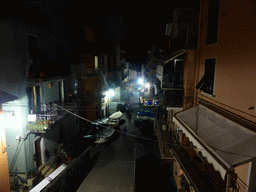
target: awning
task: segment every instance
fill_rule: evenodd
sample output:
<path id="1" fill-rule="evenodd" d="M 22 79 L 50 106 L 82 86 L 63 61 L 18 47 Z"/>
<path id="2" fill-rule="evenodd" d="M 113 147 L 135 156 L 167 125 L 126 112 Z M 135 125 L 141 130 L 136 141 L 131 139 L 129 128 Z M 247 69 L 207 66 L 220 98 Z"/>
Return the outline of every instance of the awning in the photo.
<path id="1" fill-rule="evenodd" d="M 4 103 L 18 99 L 19 98 L 15 96 L 0 90 L 0 104 L 3 103 Z"/>
<path id="2" fill-rule="evenodd" d="M 251 159 L 256 156 L 256 133 L 251 131 L 219 114 L 200 104 L 187 110 L 176 114 L 174 117 L 174 121 L 183 132 L 189 139 L 197 148 L 198 150 L 202 152 L 203 156 L 207 157 L 207 161 L 213 164 L 215 170 L 219 171 L 224 180 L 226 172 L 232 165 L 234 167 L 243 164 L 247 162 Z"/>
<path id="3" fill-rule="evenodd" d="M 170 58 L 164 62 L 164 65 L 168 63 L 170 61 L 185 53 L 185 50 L 181 50 L 183 51 L 176 52 L 171 55 L 171 58 Z"/>

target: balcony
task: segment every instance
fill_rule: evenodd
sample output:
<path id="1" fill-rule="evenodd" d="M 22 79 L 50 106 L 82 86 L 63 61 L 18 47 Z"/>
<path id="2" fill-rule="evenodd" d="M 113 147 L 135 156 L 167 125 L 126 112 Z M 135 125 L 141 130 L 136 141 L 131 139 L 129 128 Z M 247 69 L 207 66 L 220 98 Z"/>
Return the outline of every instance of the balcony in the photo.
<path id="1" fill-rule="evenodd" d="M 33 114 L 29 114 L 27 115 L 28 119 L 28 122 L 26 127 L 28 131 L 41 133 L 45 133 L 46 131 L 51 129 L 53 125 L 61 119 L 66 115 L 68 114 L 68 112 L 64 110 L 59 108 L 53 104 L 49 104 L 51 103 L 44 105 L 44 112 L 40 113 Z M 72 111 L 75 109 L 75 105 L 74 104 L 66 103 L 64 105 L 59 103 L 55 103 L 58 105 L 67 110 Z"/>
<path id="2" fill-rule="evenodd" d="M 196 191 L 205 191 L 203 192 L 211 191 L 215 191 L 222 192 L 226 191 L 226 181 L 223 180 L 219 172 L 215 171 L 212 165 L 213 164 L 208 163 L 202 156 L 198 155 L 195 151 L 190 149 L 189 145 L 185 145 L 180 143 L 177 139 L 177 132 L 172 135 L 172 142 L 176 144 L 174 147 L 174 145 L 170 146 L 173 153 L 178 162 L 182 168 L 182 170 L 186 175 L 190 181 L 191 184 Z M 231 185 L 232 187 L 232 182 Z"/>

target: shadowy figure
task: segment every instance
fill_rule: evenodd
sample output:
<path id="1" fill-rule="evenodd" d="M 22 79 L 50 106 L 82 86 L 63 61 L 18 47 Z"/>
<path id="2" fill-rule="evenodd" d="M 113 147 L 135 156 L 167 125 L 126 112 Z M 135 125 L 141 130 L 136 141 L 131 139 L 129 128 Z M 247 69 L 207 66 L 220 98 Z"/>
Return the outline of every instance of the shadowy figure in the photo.
<path id="1" fill-rule="evenodd" d="M 132 111 L 130 108 L 127 110 L 128 121 L 129 119 L 129 125 L 131 123 Z"/>
<path id="2" fill-rule="evenodd" d="M 127 127 L 125 126 L 123 130 L 123 136 L 125 139 L 127 132 Z"/>

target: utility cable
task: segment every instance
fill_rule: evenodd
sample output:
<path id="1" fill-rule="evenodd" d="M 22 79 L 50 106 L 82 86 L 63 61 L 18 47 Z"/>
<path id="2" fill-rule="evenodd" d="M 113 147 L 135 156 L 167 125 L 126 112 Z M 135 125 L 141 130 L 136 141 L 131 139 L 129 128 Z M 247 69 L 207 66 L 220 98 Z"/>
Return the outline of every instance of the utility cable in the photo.
<path id="1" fill-rule="evenodd" d="M 133 134 L 122 132 L 124 131 L 119 131 L 110 127 L 107 127 L 103 125 L 99 124 L 98 125 L 103 127 L 107 129 L 103 132 L 103 133 L 108 129 L 112 129 L 116 132 L 117 132 L 128 135 L 134 137 L 143 139 L 159 143 L 164 144 L 168 144 L 166 145 L 177 147 L 189 148 L 191 147 L 182 146 L 180 145 L 167 142 L 160 142 L 157 140 L 152 139 L 144 137 L 138 136 Z M 209 145 L 207 145 L 211 148 L 215 150 L 219 150 L 218 151 L 234 155 L 243 156 L 248 157 L 255 158 L 256 156 L 247 155 L 236 153 L 230 152 L 213 147 Z M 89 120 L 74 113 L 56 104 L 54 105 L 56 105 L 60 108 L 77 117 L 83 120 L 87 121 L 91 123 L 95 123 L 94 122 Z M 201 149 L 197 149 L 200 150 L 208 150 L 203 148 Z"/>

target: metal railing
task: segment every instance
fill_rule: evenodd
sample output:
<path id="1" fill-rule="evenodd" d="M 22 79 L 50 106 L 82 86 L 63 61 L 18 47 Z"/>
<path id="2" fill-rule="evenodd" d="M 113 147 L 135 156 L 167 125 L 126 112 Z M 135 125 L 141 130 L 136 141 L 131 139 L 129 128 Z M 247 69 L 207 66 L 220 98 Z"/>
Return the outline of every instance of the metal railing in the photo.
<path id="1" fill-rule="evenodd" d="M 90 159 L 89 152 L 90 152 L 90 148 L 87 148 L 78 158 L 74 160 L 69 164 L 68 164 L 66 169 L 51 182 L 42 192 L 62 192 L 67 191 L 67 190 L 73 182 L 75 177 L 79 174 L 84 170 L 85 162 Z"/>
<path id="2" fill-rule="evenodd" d="M 51 121 L 51 123 L 54 123 L 55 119 L 56 121 L 56 116 L 60 115 L 64 113 L 65 113 L 65 111 L 58 109 L 57 105 L 59 105 L 63 107 L 68 109 L 69 108 L 73 108 L 77 105 L 74 103 L 78 101 L 73 102 L 69 103 L 65 102 L 61 103 L 57 103 L 56 101 L 57 106 L 53 103 L 41 104 L 43 109 L 43 111 L 42 112 L 38 112 L 34 113 L 36 116 L 36 120 L 39 121 Z M 27 114 L 30 115 L 32 114 Z"/>

